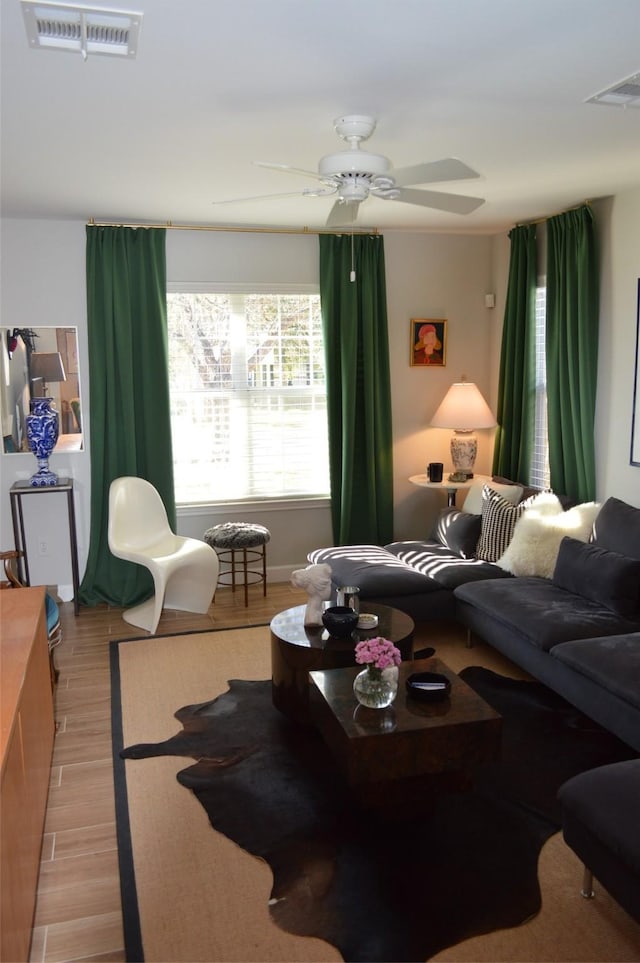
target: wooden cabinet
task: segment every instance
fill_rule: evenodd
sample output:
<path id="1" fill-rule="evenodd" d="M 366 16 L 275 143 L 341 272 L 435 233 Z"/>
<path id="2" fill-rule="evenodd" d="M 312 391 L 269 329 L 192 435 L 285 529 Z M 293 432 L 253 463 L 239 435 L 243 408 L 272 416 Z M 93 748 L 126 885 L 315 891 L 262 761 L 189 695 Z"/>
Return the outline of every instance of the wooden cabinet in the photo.
<path id="1" fill-rule="evenodd" d="M 35 903 L 54 734 L 54 715 L 49 666 L 44 587 L 0 590 L 0 712 L 1 788 L 0 811 L 1 907 L 0 959 L 14 963 L 28 960 Z"/>

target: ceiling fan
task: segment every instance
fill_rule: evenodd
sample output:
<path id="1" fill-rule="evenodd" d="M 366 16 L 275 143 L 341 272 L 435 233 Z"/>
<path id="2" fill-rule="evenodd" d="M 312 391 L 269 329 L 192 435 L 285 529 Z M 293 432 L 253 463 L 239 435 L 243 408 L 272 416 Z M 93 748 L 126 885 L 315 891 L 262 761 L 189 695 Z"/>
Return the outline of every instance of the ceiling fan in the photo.
<path id="1" fill-rule="evenodd" d="M 342 226 L 355 223 L 361 203 L 369 197 L 398 201 L 463 215 L 471 213 L 485 202 L 483 198 L 417 189 L 413 189 L 412 185 L 476 178 L 480 175 L 457 158 L 448 158 L 394 170 L 388 158 L 361 149 L 361 143 L 370 137 L 376 126 L 375 118 L 365 115 L 347 115 L 336 119 L 333 124 L 337 134 L 350 145 L 348 149 L 324 156 L 320 159 L 317 173 L 288 165 L 255 161 L 256 166 L 317 179 L 322 186 L 281 194 L 261 195 L 213 202 L 217 204 L 295 196 L 320 197 L 338 195 L 326 223 L 330 226 Z"/>

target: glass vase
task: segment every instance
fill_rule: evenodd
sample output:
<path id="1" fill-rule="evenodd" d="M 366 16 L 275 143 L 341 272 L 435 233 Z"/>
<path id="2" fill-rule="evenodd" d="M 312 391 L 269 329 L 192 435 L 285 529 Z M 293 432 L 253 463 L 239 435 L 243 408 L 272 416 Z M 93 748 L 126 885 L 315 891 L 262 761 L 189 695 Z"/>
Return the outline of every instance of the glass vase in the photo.
<path id="1" fill-rule="evenodd" d="M 367 708 L 381 709 L 391 705 L 396 696 L 398 687 L 398 668 L 393 666 L 383 670 L 372 666 L 368 666 L 356 675 L 353 686 L 354 693 L 359 703 Z"/>

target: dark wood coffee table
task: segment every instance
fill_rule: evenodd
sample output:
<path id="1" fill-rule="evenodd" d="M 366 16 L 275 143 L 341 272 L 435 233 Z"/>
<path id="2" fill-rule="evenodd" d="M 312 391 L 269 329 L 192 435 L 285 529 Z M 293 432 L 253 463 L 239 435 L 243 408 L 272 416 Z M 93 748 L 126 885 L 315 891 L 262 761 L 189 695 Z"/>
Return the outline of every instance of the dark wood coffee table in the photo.
<path id="1" fill-rule="evenodd" d="M 369 630 L 356 629 L 349 639 L 333 638 L 323 626 L 313 627 L 303 625 L 306 604 L 288 609 L 275 616 L 271 623 L 272 696 L 274 706 L 291 718 L 310 725 L 309 700 L 309 671 L 355 666 L 355 644 L 362 639 L 382 636 L 392 641 L 400 650 L 403 660 L 410 660 L 412 655 L 413 634 L 415 626 L 413 620 L 406 614 L 389 606 L 367 602 L 365 610 L 378 616 L 379 624 L 375 629 Z"/>
<path id="2" fill-rule="evenodd" d="M 334 756 L 337 764 L 350 786 L 365 802 L 392 802 L 398 799 L 405 799 L 415 791 L 419 796 L 433 788 L 466 788 L 472 767 L 497 757 L 500 747 L 502 718 L 438 658 L 401 663 L 399 670 L 399 688 L 395 702 L 388 709 L 368 709 L 359 705 L 353 693 L 353 680 L 361 667 L 311 671 L 310 704 L 311 717 Z M 405 681 L 411 673 L 424 671 L 443 673 L 451 682 L 450 698 L 440 702 L 420 703 L 406 694 Z"/>

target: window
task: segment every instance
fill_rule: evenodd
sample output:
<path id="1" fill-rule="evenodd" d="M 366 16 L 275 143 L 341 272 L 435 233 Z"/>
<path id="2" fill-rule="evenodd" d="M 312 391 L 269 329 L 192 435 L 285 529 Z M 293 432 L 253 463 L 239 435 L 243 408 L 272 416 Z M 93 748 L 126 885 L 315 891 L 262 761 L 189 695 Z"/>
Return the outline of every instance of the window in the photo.
<path id="1" fill-rule="evenodd" d="M 189 504 L 231 500 L 314 496 L 329 495 L 328 447 L 324 355 L 319 294 L 306 292 L 193 290 L 192 284 L 189 291 L 172 289 L 168 294 L 169 372 L 176 503 Z"/>
<path id="2" fill-rule="evenodd" d="M 536 298 L 535 311 L 536 315 L 535 334 L 535 388 L 534 411 L 534 433 L 532 459 L 530 470 L 530 485 L 541 488 L 548 488 L 550 484 L 550 477 L 548 453 L 546 363 L 545 357 L 546 343 L 546 281 L 542 278 L 536 289 Z"/>

